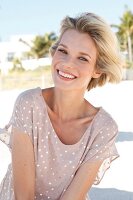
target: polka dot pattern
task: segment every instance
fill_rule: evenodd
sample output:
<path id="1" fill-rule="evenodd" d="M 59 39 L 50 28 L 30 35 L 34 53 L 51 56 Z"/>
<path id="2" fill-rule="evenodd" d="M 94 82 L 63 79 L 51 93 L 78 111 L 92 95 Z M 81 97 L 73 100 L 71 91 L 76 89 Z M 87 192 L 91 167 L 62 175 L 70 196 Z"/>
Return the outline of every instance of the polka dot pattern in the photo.
<path id="1" fill-rule="evenodd" d="M 10 124 L 11 125 L 18 128 L 22 132 L 29 135 L 34 147 L 35 158 L 36 172 L 36 183 L 35 200 L 55 200 L 60 198 L 66 190 L 74 178 L 76 173 L 80 166 L 81 166 L 87 162 L 94 162 L 98 160 L 102 160 L 104 165 L 99 172 L 95 181 L 95 183 L 100 182 L 102 175 L 107 167 L 104 166 L 109 166 L 111 162 L 118 154 L 114 144 L 117 133 L 118 132 L 116 124 L 109 114 L 102 108 L 99 111 L 88 128 L 84 135 L 79 142 L 73 145 L 69 145 L 63 144 L 59 138 L 54 130 L 48 115 L 46 103 L 42 97 L 42 93 L 40 88 L 37 88 L 23 92 L 20 96 L 19 96 L 15 104 L 13 114 L 11 119 Z M 14 200 L 14 194 L 12 184 L 12 170 L 10 164 L 7 173 L 0 187 L 0 200 Z"/>

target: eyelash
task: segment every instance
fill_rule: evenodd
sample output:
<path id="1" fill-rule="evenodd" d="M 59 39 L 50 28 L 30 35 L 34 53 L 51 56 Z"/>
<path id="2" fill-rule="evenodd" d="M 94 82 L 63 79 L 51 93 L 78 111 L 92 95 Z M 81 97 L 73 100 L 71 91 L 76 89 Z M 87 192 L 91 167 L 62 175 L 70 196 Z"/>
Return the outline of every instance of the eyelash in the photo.
<path id="1" fill-rule="evenodd" d="M 89 61 L 87 59 L 83 57 L 79 57 L 79 60 L 87 62 Z M 63 53 L 66 54 L 67 54 L 67 51 L 63 49 L 60 49 L 59 47 L 58 51 Z"/>
<path id="2" fill-rule="evenodd" d="M 83 57 L 80 57 L 80 60 L 88 62 L 89 61 L 85 58 Z"/>
<path id="3" fill-rule="evenodd" d="M 63 49 L 59 49 L 57 50 L 63 53 L 66 54 L 68 53 Z"/>

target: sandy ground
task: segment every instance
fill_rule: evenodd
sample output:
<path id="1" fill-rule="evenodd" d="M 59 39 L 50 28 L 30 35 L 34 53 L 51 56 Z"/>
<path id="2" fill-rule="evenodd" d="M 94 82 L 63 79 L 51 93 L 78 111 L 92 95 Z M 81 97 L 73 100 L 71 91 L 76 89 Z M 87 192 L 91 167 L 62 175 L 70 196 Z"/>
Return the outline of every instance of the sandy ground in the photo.
<path id="1" fill-rule="evenodd" d="M 124 81 L 117 85 L 112 85 L 108 84 L 102 88 L 98 88 L 93 90 L 86 94 L 86 98 L 90 100 L 95 106 L 101 106 L 109 112 L 113 117 L 116 121 L 119 127 L 119 135 L 117 139 L 116 145 L 120 156 L 117 160 L 114 161 L 99 185 L 95 186 L 94 185 L 90 191 L 91 200 L 133 200 L 133 158 L 132 154 L 133 150 L 133 117 L 131 117 L 133 113 L 133 81 Z M 0 91 L 0 127 L 2 128 L 9 121 L 12 111 L 14 102 L 16 98 L 21 91 L 14 90 L 12 91 Z M 6 171 L 8 164 L 10 161 L 10 154 L 6 146 L 0 142 L 0 181 L 1 181 Z"/>

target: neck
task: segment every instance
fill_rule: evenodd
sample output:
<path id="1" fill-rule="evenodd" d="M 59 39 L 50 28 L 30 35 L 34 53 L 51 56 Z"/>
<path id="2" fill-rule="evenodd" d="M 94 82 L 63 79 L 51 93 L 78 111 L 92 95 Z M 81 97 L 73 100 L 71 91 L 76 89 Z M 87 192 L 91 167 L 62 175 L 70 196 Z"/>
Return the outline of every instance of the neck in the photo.
<path id="1" fill-rule="evenodd" d="M 52 109 L 57 116 L 63 121 L 67 121 L 81 117 L 82 117 L 83 114 L 85 110 L 85 102 L 86 102 L 84 98 L 84 90 L 82 93 L 81 90 L 71 91 L 65 91 L 58 89 L 54 88 L 53 99 L 54 97 L 54 104 L 52 105 Z"/>

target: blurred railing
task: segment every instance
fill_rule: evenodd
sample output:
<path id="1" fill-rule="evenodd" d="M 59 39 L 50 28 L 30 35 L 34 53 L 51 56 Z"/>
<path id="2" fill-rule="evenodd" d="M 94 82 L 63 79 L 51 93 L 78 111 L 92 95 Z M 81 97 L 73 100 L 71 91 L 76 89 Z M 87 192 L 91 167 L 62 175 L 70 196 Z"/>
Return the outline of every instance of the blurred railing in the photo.
<path id="1" fill-rule="evenodd" d="M 46 75 L 40 75 L 42 76 L 34 77 L 15 77 L 17 78 L 11 77 L 5 77 L 7 76 L 0 77 L 0 90 L 4 90 L 19 89 L 26 89 L 38 87 L 44 88 L 49 87 L 53 85 L 52 79 L 50 75 L 44 76 Z"/>

